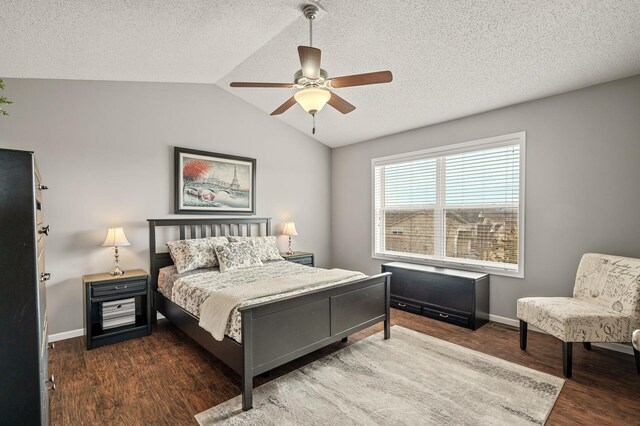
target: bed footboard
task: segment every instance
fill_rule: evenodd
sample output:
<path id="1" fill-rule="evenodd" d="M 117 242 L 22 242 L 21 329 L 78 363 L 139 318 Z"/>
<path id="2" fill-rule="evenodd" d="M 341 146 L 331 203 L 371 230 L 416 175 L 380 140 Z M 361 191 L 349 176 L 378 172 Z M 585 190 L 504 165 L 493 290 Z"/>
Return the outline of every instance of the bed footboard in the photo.
<path id="1" fill-rule="evenodd" d="M 337 341 L 374 324 L 384 321 L 384 339 L 390 338 L 390 273 L 381 274 L 304 294 L 241 308 L 242 324 L 243 371 L 242 378 L 242 409 L 247 410 L 252 409 L 252 399 L 253 377 Z"/>

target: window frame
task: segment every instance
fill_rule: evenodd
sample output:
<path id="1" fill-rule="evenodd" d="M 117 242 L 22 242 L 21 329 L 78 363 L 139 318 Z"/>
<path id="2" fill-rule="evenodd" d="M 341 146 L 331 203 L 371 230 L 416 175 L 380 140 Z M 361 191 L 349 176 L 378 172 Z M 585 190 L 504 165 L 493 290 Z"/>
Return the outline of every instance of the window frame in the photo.
<path id="1" fill-rule="evenodd" d="M 491 274 L 519 278 L 524 278 L 525 262 L 525 196 L 526 132 L 522 131 L 513 133 L 448 145 L 444 145 L 422 150 L 371 159 L 371 255 L 373 259 L 400 261 L 407 261 L 441 267 L 448 267 L 488 273 Z M 519 145 L 520 149 L 519 174 L 518 221 L 518 260 L 517 269 L 504 268 L 497 266 L 482 265 L 480 260 L 466 259 L 446 258 L 446 250 L 444 259 L 435 259 L 416 254 L 390 252 L 376 253 L 376 184 L 375 173 L 376 167 L 429 158 L 439 157 L 513 145 Z M 429 205 L 434 211 L 434 215 L 439 215 L 438 208 L 446 215 L 447 206 L 442 191 L 437 190 L 436 196 L 437 200 L 433 206 Z M 434 233 L 434 252 L 439 253 L 435 249 L 439 245 L 446 244 L 443 235 L 438 235 L 437 228 Z M 383 199 L 384 183 L 383 179 L 380 195 Z M 446 221 L 441 221 L 442 226 L 446 226 Z M 384 222 L 381 231 L 384 236 Z M 437 173 L 444 173 L 444 170 L 438 170 Z"/>

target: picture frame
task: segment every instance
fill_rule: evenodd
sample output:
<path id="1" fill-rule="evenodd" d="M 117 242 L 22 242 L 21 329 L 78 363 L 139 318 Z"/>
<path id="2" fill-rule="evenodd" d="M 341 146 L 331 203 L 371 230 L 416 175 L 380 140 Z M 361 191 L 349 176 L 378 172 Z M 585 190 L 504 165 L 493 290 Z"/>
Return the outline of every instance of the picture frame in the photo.
<path id="1" fill-rule="evenodd" d="M 174 147 L 174 175 L 175 213 L 184 214 L 254 215 L 256 211 L 256 159 L 178 147 Z"/>

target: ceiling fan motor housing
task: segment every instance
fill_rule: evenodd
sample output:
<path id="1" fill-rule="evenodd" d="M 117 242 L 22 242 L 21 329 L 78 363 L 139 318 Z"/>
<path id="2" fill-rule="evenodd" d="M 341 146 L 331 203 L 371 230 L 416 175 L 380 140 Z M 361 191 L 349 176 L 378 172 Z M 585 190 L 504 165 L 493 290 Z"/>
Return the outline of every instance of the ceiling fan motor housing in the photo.
<path id="1" fill-rule="evenodd" d="M 315 79 L 309 78 L 304 76 L 302 70 L 298 70 L 294 75 L 294 80 L 295 84 L 303 88 L 308 87 L 323 87 L 325 82 L 328 78 L 328 73 L 324 69 L 320 69 L 319 78 Z"/>

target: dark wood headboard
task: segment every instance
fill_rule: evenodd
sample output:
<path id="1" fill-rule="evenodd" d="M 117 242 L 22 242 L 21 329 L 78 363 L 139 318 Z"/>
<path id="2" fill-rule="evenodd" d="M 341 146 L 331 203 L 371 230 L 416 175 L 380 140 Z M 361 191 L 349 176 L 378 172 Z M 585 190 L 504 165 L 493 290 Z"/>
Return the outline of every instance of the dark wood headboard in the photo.
<path id="1" fill-rule="evenodd" d="M 179 229 L 179 240 L 219 236 L 271 236 L 271 218 L 210 218 L 208 219 L 148 219 L 149 225 L 149 241 L 151 284 L 153 290 L 157 289 L 157 282 L 159 269 L 174 264 L 168 252 L 169 251 L 157 252 L 156 228 L 163 227 L 173 227 Z"/>

